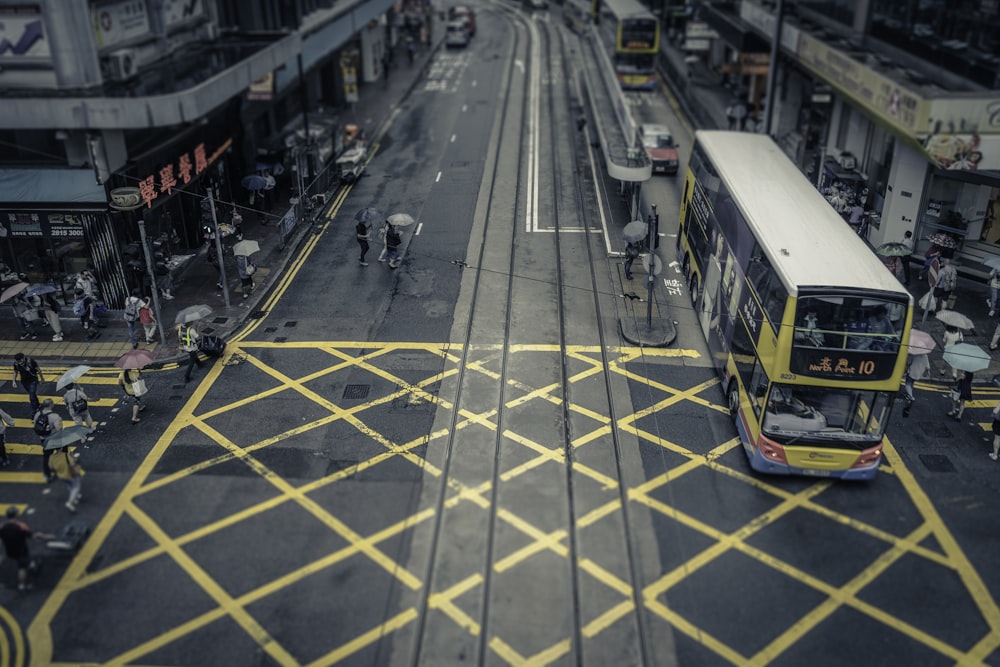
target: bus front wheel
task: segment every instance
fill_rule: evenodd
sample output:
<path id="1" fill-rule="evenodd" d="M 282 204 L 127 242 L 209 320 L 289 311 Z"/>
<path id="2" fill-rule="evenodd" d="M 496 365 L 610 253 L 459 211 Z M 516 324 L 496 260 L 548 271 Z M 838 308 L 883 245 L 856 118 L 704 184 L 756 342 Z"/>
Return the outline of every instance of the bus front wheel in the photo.
<path id="1" fill-rule="evenodd" d="M 727 401 L 731 416 L 735 422 L 738 418 L 738 414 L 740 406 L 738 388 L 737 384 L 734 380 L 731 384 L 727 393 Z"/>

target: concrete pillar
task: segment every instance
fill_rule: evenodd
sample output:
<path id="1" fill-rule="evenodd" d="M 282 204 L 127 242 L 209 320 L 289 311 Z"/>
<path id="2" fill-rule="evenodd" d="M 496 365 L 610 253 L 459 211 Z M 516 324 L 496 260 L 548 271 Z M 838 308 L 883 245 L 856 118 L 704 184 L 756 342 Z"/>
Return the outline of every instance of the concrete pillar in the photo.
<path id="1" fill-rule="evenodd" d="M 872 229 L 869 239 L 873 245 L 877 246 L 884 242 L 901 240 L 906 230 L 914 231 L 920 217 L 920 208 L 929 165 L 925 156 L 907 144 L 897 141 L 889 176 L 879 230 Z"/>
<path id="2" fill-rule="evenodd" d="M 57 84 L 60 88 L 84 88 L 102 85 L 102 79 L 88 0 L 43 0 L 43 13 L 47 39 L 49 43 L 53 68 L 55 72 Z"/>

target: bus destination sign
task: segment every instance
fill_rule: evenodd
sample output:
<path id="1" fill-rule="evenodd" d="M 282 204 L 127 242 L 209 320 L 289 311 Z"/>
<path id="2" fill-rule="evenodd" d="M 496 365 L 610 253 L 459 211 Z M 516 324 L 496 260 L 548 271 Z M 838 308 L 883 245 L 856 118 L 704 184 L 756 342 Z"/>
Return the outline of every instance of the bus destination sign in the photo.
<path id="1" fill-rule="evenodd" d="M 790 371 L 804 376 L 846 380 L 874 381 L 887 379 L 892 375 L 897 357 L 897 353 L 866 350 L 830 350 L 795 347 L 792 351 Z"/>

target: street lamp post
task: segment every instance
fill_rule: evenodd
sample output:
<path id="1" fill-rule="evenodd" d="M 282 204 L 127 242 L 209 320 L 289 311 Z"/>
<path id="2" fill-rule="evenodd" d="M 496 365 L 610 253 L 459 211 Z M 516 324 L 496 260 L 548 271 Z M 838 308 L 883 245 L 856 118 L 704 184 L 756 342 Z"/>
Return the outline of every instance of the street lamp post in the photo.
<path id="1" fill-rule="evenodd" d="M 140 216 L 138 222 L 141 242 L 145 260 L 146 270 L 151 282 L 153 307 L 160 337 L 161 344 L 166 345 L 166 335 L 163 327 L 154 265 L 147 241 L 144 219 Z M 129 212 L 141 208 L 143 204 L 139 189 L 134 187 L 125 187 L 112 190 L 110 207 L 118 211 Z"/>
<path id="2" fill-rule="evenodd" d="M 219 262 L 221 283 L 222 282 L 225 304 L 228 309 L 231 306 L 227 280 L 220 232 L 214 202 L 213 186 L 208 186 L 208 199 L 212 217 L 214 241 Z"/>

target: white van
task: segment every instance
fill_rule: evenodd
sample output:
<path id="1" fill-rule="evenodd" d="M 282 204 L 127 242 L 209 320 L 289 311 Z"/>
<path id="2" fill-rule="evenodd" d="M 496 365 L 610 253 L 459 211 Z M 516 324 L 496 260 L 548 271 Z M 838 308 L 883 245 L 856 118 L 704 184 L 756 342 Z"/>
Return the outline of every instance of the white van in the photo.
<path id="1" fill-rule="evenodd" d="M 469 42 L 469 34 L 464 20 L 456 20 L 449 22 L 446 26 L 446 36 L 445 43 L 447 47 L 466 47 Z"/>

